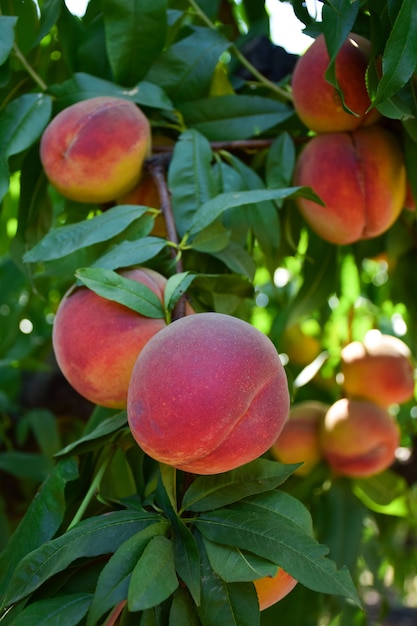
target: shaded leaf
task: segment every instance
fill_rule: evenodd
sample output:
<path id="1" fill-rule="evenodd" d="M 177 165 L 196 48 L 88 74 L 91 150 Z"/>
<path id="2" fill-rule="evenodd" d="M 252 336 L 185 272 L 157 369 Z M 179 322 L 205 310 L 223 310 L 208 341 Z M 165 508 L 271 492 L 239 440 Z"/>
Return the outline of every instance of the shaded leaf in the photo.
<path id="1" fill-rule="evenodd" d="M 204 544 L 212 569 L 226 582 L 235 582 L 252 581 L 265 576 L 274 576 L 277 572 L 278 566 L 270 561 L 240 549 L 218 544 L 204 538 Z"/>
<path id="2" fill-rule="evenodd" d="M 2 65 L 7 59 L 13 47 L 15 32 L 15 28 L 17 20 L 17 16 L 12 16 L 2 15 L 0 18 L 0 65 Z"/>
<path id="3" fill-rule="evenodd" d="M 184 495 L 181 509 L 196 512 L 212 510 L 230 504 L 250 495 L 256 494 L 273 489 L 284 483 L 299 465 L 286 465 L 265 459 L 257 459 L 236 469 L 214 476 L 200 476 L 195 479 Z"/>
<path id="4" fill-rule="evenodd" d="M 111 270 L 89 267 L 91 268 L 82 268 L 76 271 L 76 277 L 84 283 L 88 288 L 96 293 L 100 296 L 118 303 L 129 308 L 146 317 L 164 319 L 165 313 L 161 301 L 150 288 L 143 284 L 131 279 L 122 276 Z"/>
<path id="5" fill-rule="evenodd" d="M 113 416 L 106 418 L 99 422 L 97 426 L 91 431 L 79 439 L 69 444 L 64 448 L 54 455 L 60 457 L 71 455 L 77 455 L 103 446 L 103 444 L 114 438 L 120 430 L 127 427 L 127 419 L 126 412 L 123 411 Z"/>
<path id="6" fill-rule="evenodd" d="M 32 625 L 43 626 L 77 626 L 86 614 L 91 601 L 91 594 L 85 593 L 75 593 L 77 594 L 62 595 L 38 601 L 31 604 L 22 611 L 16 618 L 14 622 L 14 626 L 34 626 Z"/>
<path id="7" fill-rule="evenodd" d="M 42 482 L 53 468 L 53 463 L 49 458 L 37 453 L 24 452 L 17 450 L 0 452 L 0 470 L 20 478 L 27 478 L 32 479 L 37 482 Z"/>
<path id="8" fill-rule="evenodd" d="M 92 267 L 99 267 L 109 269 L 117 269 L 134 265 L 139 265 L 153 258 L 163 250 L 167 246 L 167 242 L 163 239 L 156 237 L 151 236 L 144 237 L 134 241 L 125 240 L 110 247 L 105 253 L 100 256 L 93 262 Z"/>
<path id="9" fill-rule="evenodd" d="M 131 611 L 142 611 L 155 606 L 159 604 L 169 597 L 178 587 L 179 583 L 175 569 L 173 544 L 167 537 L 157 535 L 153 537 L 146 546 L 138 562 L 133 571 L 130 582 L 128 592 L 128 606 Z"/>
<path id="10" fill-rule="evenodd" d="M 164 293 L 164 305 L 167 311 L 172 311 L 179 299 L 184 295 L 196 276 L 197 275 L 190 272 L 180 272 L 168 278 Z"/>
<path id="11" fill-rule="evenodd" d="M 287 132 L 283 132 L 273 142 L 268 151 L 266 163 L 266 182 L 268 187 L 275 189 L 284 188 L 290 186 L 292 181 L 295 164 L 296 156 L 294 141 Z"/>
<path id="12" fill-rule="evenodd" d="M 169 626 L 200 626 L 195 604 L 190 597 L 185 589 L 180 586 L 174 593 L 172 599 L 169 616 Z"/>

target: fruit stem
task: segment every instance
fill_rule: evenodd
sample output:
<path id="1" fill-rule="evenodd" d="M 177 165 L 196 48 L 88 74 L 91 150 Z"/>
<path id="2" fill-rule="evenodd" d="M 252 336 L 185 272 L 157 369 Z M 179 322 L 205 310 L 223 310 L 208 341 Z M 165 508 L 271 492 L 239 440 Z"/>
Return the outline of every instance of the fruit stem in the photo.
<path id="1" fill-rule="evenodd" d="M 75 515 L 70 523 L 67 528 L 67 531 L 76 525 L 82 518 L 85 512 L 95 493 L 98 489 L 99 485 L 108 466 L 112 458 L 112 454 L 109 454 L 100 467 L 96 475 L 93 479 L 90 486 L 79 507 Z"/>
<path id="2" fill-rule="evenodd" d="M 13 51 L 15 55 L 23 66 L 27 72 L 38 86 L 43 90 L 41 91 L 47 91 L 47 84 L 43 80 L 32 67 L 28 62 L 24 55 L 22 53 L 18 46 L 14 42 L 13 47 Z"/>
<path id="3" fill-rule="evenodd" d="M 261 83 L 284 99 L 289 101 L 293 100 L 292 95 L 288 90 L 283 89 L 271 81 L 256 69 L 241 52 L 237 46 L 232 42 L 230 42 L 230 49 L 242 65 Z M 189 3 L 195 12 L 201 19 L 208 26 L 214 30 L 218 30 L 215 25 L 201 9 L 195 0 L 189 0 Z"/>

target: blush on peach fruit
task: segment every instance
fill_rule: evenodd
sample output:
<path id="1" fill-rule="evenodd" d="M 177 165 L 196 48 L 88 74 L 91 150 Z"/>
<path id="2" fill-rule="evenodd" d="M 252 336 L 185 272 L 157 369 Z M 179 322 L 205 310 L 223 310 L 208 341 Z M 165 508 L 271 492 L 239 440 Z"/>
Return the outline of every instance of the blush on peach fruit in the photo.
<path id="1" fill-rule="evenodd" d="M 378 125 L 374 125 L 367 128 L 361 128 L 350 133 L 329 133 L 313 137 L 302 150 L 298 158 L 294 178 L 295 185 L 311 186 L 323 202 L 324 206 L 302 197 L 297 198 L 297 205 L 305 220 L 316 233 L 327 241 L 341 245 L 375 237 L 386 231 L 396 220 L 403 209 L 406 192 L 406 173 L 403 154 L 399 145 L 393 134 Z"/>
<path id="2" fill-rule="evenodd" d="M 151 175 L 147 173 L 144 173 L 139 182 L 132 190 L 117 200 L 117 204 L 129 204 L 159 209 L 161 205 L 161 203 L 158 190 Z M 165 220 L 163 215 L 161 212 L 155 219 L 154 227 L 151 234 L 155 236 L 166 237 L 167 234 Z"/>
<path id="3" fill-rule="evenodd" d="M 308 128 L 318 133 L 345 131 L 350 131 L 362 126 L 373 124 L 382 116 L 375 108 L 367 112 L 371 102 L 366 85 L 366 72 L 369 61 L 370 51 L 370 41 L 359 35 L 350 33 L 337 54 L 335 65 L 338 84 L 343 94 L 345 104 L 352 113 L 345 110 L 340 96 L 337 90 L 326 80 L 325 76 L 330 60 L 324 36 L 322 33 L 298 60 L 294 69 L 292 77 L 292 90 L 294 106 L 299 117 Z"/>
<path id="4" fill-rule="evenodd" d="M 331 468 L 338 474 L 350 477 L 367 477 L 377 474 L 390 467 L 395 459 L 395 452 L 399 444 L 399 430 L 395 420 L 386 409 L 370 401 L 342 398 L 335 402 L 328 410 L 323 421 L 321 436 L 321 443 L 324 456 Z"/>
<path id="5" fill-rule="evenodd" d="M 397 337 L 381 333 L 379 330 L 375 329 L 368 332 L 362 341 L 354 341 L 346 345 L 341 352 L 341 372 L 343 376 L 343 386 L 345 395 L 352 397 L 358 397 L 371 400 L 383 406 L 388 406 L 395 403 L 404 403 L 413 397 L 415 384 L 413 362 L 411 352 L 407 345 Z"/>
<path id="6" fill-rule="evenodd" d="M 40 145 L 40 157 L 47 177 L 51 183 L 63 196 L 76 201 L 90 203 L 104 203 L 109 202 L 126 193 L 136 185 L 140 177 L 144 160 L 149 155 L 151 137 L 149 121 L 137 105 L 130 101 L 115 97 L 101 96 L 78 102 L 68 107 L 57 114 L 44 131 Z"/>
<path id="7" fill-rule="evenodd" d="M 254 580 L 254 583 L 258 598 L 260 612 L 261 611 L 268 608 L 282 599 L 292 591 L 296 585 L 298 581 L 296 580 L 281 568 L 279 567 L 276 576 L 268 576 Z"/>
<path id="8" fill-rule="evenodd" d="M 176 320 L 152 338 L 141 352 L 134 366 L 128 392 L 128 420 L 132 434 L 139 445 L 150 457 L 184 471 L 199 474 L 213 474 L 228 471 L 255 459 L 267 451 L 279 435 L 288 416 L 289 394 L 286 375 L 275 347 L 268 337 L 247 322 L 229 315 L 217 313 L 200 313 Z"/>
<path id="9" fill-rule="evenodd" d="M 289 418 L 276 441 L 271 448 L 270 452 L 273 457 L 280 462 L 290 464 L 303 462 L 303 465 L 296 469 L 295 474 L 302 476 L 308 475 L 316 464 L 322 459 L 322 454 L 320 442 L 320 435 L 321 423 L 329 407 L 328 405 L 322 402 L 310 400 L 312 401 L 304 401 L 292 406 L 289 413 Z"/>
<path id="10" fill-rule="evenodd" d="M 83 396 L 92 402 L 110 408 L 125 408 L 127 403 L 127 391 L 132 369 L 138 355 L 150 338 L 166 326 L 165 319 L 147 318 L 120 304 L 101 297 L 86 287 L 82 286 L 68 291 L 63 298 L 58 308 L 53 327 L 53 347 L 58 365 L 70 384 Z M 121 275 L 146 285 L 162 300 L 167 279 L 157 272 L 147 268 L 138 268 L 121 272 Z"/>

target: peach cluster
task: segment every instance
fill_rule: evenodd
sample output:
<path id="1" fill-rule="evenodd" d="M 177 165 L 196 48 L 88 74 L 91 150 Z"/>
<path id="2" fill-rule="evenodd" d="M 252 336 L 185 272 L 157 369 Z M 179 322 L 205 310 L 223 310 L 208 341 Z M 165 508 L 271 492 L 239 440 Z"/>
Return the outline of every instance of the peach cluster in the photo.
<path id="1" fill-rule="evenodd" d="M 311 187 L 322 200 L 323 205 L 301 197 L 296 200 L 298 208 L 311 229 L 324 239 L 334 244 L 344 245 L 378 236 L 388 230 L 397 219 L 406 203 L 407 179 L 403 151 L 395 135 L 382 125 L 383 119 L 376 109 L 371 108 L 372 104 L 366 86 L 366 72 L 369 61 L 369 41 L 351 32 L 336 56 L 335 65 L 336 77 L 344 98 L 343 102 L 336 88 L 327 81 L 325 75 L 330 59 L 324 38 L 321 34 L 299 59 L 293 72 L 292 85 L 294 107 L 301 121 L 314 133 L 300 153 L 294 175 L 294 185 Z"/>
<path id="2" fill-rule="evenodd" d="M 269 451 L 273 457 L 284 463 L 304 463 L 296 472 L 302 476 L 308 474 L 318 462 L 325 461 L 336 474 L 352 477 L 365 477 L 377 474 L 390 467 L 395 459 L 395 454 L 400 442 L 400 429 L 390 409 L 392 405 L 406 402 L 413 398 L 415 385 L 414 366 L 411 352 L 405 343 L 397 337 L 384 334 L 375 329 L 368 332 L 362 341 L 349 342 L 341 351 L 341 372 L 343 380 L 343 396 L 331 405 L 313 401 L 306 401 L 292 406 L 289 418 L 277 440 Z"/>

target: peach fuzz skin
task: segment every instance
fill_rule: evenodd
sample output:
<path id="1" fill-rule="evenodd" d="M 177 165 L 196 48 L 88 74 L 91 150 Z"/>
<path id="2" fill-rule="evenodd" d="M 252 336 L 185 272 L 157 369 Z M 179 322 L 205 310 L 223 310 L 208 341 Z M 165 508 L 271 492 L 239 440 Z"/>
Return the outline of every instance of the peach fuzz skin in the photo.
<path id="1" fill-rule="evenodd" d="M 330 133 L 313 137 L 301 152 L 298 158 L 294 178 L 295 185 L 311 186 L 323 202 L 324 206 L 301 197 L 297 198 L 297 205 L 305 220 L 318 235 L 331 243 L 343 245 L 378 236 L 387 230 L 396 220 L 403 209 L 406 192 L 406 172 L 402 151 L 395 137 L 388 131 L 376 124 L 368 128 L 362 128 L 350 133 Z"/>
<path id="2" fill-rule="evenodd" d="M 271 448 L 270 452 L 273 458 L 283 463 L 290 464 L 303 462 L 303 464 L 294 473 L 300 476 L 305 476 L 309 474 L 313 468 L 323 457 L 320 444 L 320 433 L 321 423 L 329 407 L 327 404 L 317 401 L 304 401 L 292 406 L 289 414 L 289 418 L 275 443 Z"/>
<path id="3" fill-rule="evenodd" d="M 397 337 L 386 335 L 375 329 L 368 332 L 365 336 L 363 341 L 355 341 L 348 344 L 341 350 L 341 371 L 343 375 L 343 386 L 345 395 L 367 399 L 386 407 L 392 404 L 406 402 L 413 397 L 415 384 L 414 375 L 414 369 L 411 352 L 406 344 Z"/>
<path id="4" fill-rule="evenodd" d="M 59 305 L 53 327 L 53 346 L 57 362 L 62 372 L 70 384 L 84 397 L 96 404 L 111 408 L 125 408 L 127 403 L 127 392 L 132 369 L 138 355 L 150 338 L 166 326 L 165 319 L 147 318 L 124 306 L 99 296 L 86 287 L 78 287 L 68 291 Z M 162 302 L 166 279 L 162 275 L 146 267 L 120 272 L 123 276 L 144 284 L 152 290 Z"/>
<path id="5" fill-rule="evenodd" d="M 297 584 L 297 580 L 296 580 L 281 568 L 278 568 L 278 573 L 274 576 L 261 578 L 254 581 L 255 588 L 257 593 L 260 611 L 265 610 L 282 599 L 292 591 Z"/>
<path id="6" fill-rule="evenodd" d="M 368 477 L 379 473 L 389 468 L 395 459 L 395 452 L 399 444 L 399 430 L 395 421 L 386 409 L 370 401 L 342 398 L 334 403 L 327 412 L 324 418 L 321 435 L 321 443 L 324 456 L 331 468 L 338 474 L 350 477 Z"/>
<path id="7" fill-rule="evenodd" d="M 184 471 L 199 474 L 214 474 L 231 470 L 255 459 L 267 451 L 278 436 L 288 416 L 289 394 L 286 374 L 274 345 L 264 334 L 243 320 L 219 313 L 200 313 L 176 320 L 149 341 L 135 363 L 128 391 L 128 420 L 132 434 L 139 445 L 151 458 Z"/>
<path id="8" fill-rule="evenodd" d="M 44 131 L 40 145 L 40 157 L 47 177 L 51 183 L 63 196 L 76 201 L 88 203 L 107 203 L 131 190 L 138 183 L 145 158 L 149 155 L 151 140 L 150 125 L 145 115 L 134 103 L 120 98 L 103 96 L 81 101 L 68 107 L 57 114 Z"/>
<path id="9" fill-rule="evenodd" d="M 350 33 L 336 56 L 336 77 L 344 98 L 345 104 L 353 113 L 344 110 L 341 98 L 337 90 L 326 80 L 325 75 L 329 62 L 329 57 L 324 36 L 321 34 L 298 60 L 293 72 L 292 81 L 292 91 L 295 110 L 303 123 L 310 129 L 317 133 L 344 131 L 350 131 L 362 126 L 373 124 L 381 118 L 380 114 L 375 108 L 366 113 L 371 103 L 366 87 L 365 74 L 369 60 L 370 42 L 361 36 Z"/>

